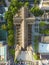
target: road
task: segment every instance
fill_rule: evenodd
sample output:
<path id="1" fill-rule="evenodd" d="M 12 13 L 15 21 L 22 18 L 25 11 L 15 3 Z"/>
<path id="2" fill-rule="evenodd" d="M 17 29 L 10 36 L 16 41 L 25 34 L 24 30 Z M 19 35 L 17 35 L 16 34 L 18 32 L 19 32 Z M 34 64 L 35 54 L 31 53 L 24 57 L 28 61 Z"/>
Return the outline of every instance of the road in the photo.
<path id="1" fill-rule="evenodd" d="M 8 0 L 5 0 L 6 6 L 9 7 L 10 3 Z"/>

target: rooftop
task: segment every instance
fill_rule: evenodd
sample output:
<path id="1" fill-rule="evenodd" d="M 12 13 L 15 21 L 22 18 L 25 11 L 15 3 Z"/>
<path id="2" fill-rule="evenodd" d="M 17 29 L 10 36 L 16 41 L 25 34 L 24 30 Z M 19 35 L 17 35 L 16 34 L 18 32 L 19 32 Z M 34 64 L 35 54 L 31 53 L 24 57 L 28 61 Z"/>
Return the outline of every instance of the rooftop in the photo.
<path id="1" fill-rule="evenodd" d="M 39 53 L 47 53 L 45 54 L 49 53 L 49 44 L 45 43 L 39 43 Z"/>
<path id="2" fill-rule="evenodd" d="M 41 42 L 49 43 L 49 36 L 44 36 L 44 37 L 43 39 L 43 35 L 41 38 Z"/>

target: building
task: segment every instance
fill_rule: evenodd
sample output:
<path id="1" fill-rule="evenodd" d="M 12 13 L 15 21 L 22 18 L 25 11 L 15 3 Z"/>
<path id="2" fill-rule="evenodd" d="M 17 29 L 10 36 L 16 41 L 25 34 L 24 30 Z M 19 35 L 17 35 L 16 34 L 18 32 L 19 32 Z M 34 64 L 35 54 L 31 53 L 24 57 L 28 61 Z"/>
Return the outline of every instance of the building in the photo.
<path id="1" fill-rule="evenodd" d="M 14 20 L 14 29 L 15 29 L 15 43 L 16 45 L 15 45 L 15 58 L 17 58 L 21 49 L 23 51 L 25 50 L 26 52 L 28 46 L 32 45 L 33 46 L 32 44 L 34 44 L 35 43 L 34 40 L 36 37 L 38 37 L 37 41 L 38 40 L 39 46 L 38 46 L 38 51 L 37 52 L 40 53 L 41 56 L 43 60 L 45 58 L 45 59 L 49 59 L 49 58 L 47 58 L 49 56 L 49 50 L 48 50 L 49 49 L 49 34 L 45 34 L 45 33 L 43 33 L 41 34 L 40 31 L 41 31 L 40 26 L 39 26 L 40 22 L 42 22 L 43 21 L 44 23 L 46 23 L 46 26 L 44 27 L 44 30 L 48 29 L 49 30 L 49 11 L 48 10 L 49 10 L 47 7 L 47 5 L 44 5 L 44 2 L 46 3 L 47 2 L 49 3 L 49 0 L 41 0 L 40 8 L 44 11 L 44 14 L 41 17 L 35 17 L 35 16 L 33 16 L 33 14 L 30 13 L 29 11 L 28 8 L 25 7 L 23 7 L 20 9 L 19 13 L 16 14 L 13 19 Z M 48 45 L 47 42 L 48 42 Z M 43 38 L 45 38 L 43 39 Z M 43 57 L 43 56 L 45 56 Z M 43 5 L 42 5 L 43 4 Z M 47 11 L 48 11 L 48 12 Z M 19 51 L 19 52 L 18 52 Z"/>
<path id="2" fill-rule="evenodd" d="M 49 30 L 49 3 L 48 5 L 49 1 L 49 0 L 41 0 L 40 5 L 39 4 L 40 10 L 41 8 L 44 12 L 45 13 L 41 16 L 43 17 L 38 17 L 36 18 L 36 22 L 34 26 L 34 36 L 39 36 L 38 43 L 39 41 L 39 45 L 38 52 L 40 53 L 42 61 L 44 59 L 45 61 L 45 59 L 49 60 L 49 49 L 48 51 L 49 47 L 49 32 L 45 30 Z M 41 29 L 40 25 L 39 27 L 40 22 L 42 22 L 46 23 L 45 27 L 43 27 L 44 29 L 43 28 L 43 33 L 40 33 Z M 47 32 L 46 34 L 44 31 L 44 30 Z"/>
<path id="3" fill-rule="evenodd" d="M 39 48 L 38 52 L 40 53 L 40 58 L 43 60 L 47 60 L 45 59 L 49 60 L 49 43 L 41 43 L 43 42 L 39 43 Z"/>
<path id="4" fill-rule="evenodd" d="M 23 8 L 21 9 L 19 15 L 21 16 L 19 16 L 16 14 L 14 18 L 14 22 L 15 30 L 15 36 L 16 38 L 15 39 L 17 44 L 21 45 L 21 47 L 26 48 L 26 46 L 32 44 L 32 25 L 34 24 L 35 20 L 35 18 L 30 16 L 27 10 L 29 10 L 25 7 L 21 7 Z"/>
<path id="5" fill-rule="evenodd" d="M 4 18 L 5 12 L 6 10 L 7 12 L 8 8 L 3 6 L 4 5 L 0 5 L 0 41 L 5 41 L 7 36 L 7 32 L 1 29 L 1 26 L 4 24 L 6 24 L 6 22 Z"/>
<path id="6" fill-rule="evenodd" d="M 35 20 L 34 16 L 32 17 L 33 16 L 29 13 L 28 8 L 24 7 L 23 6 L 20 10 L 20 12 L 14 16 L 13 21 L 14 19 L 14 23 L 15 33 L 15 45 L 16 43 L 15 48 L 15 58 L 17 58 L 20 51 L 23 50 L 21 51 L 27 50 L 27 47 L 31 45 L 32 45 L 32 27 L 35 22 Z"/>
<path id="7" fill-rule="evenodd" d="M 41 0 L 40 5 L 39 7 L 44 10 L 49 10 L 49 0 Z"/>
<path id="8" fill-rule="evenodd" d="M 45 55 L 48 56 L 49 54 L 48 53 L 49 53 L 49 51 L 47 50 L 47 53 L 46 50 L 43 49 L 43 51 L 42 48 L 44 48 L 47 49 L 49 45 L 49 34 L 44 34 L 44 41 L 43 41 L 43 34 L 40 33 L 41 30 L 39 26 L 40 22 L 42 22 L 43 21 L 44 23 L 46 23 L 45 30 L 47 29 L 49 30 L 49 23 L 48 20 L 49 20 L 49 18 L 47 14 L 48 12 L 47 12 L 43 14 L 42 17 L 37 17 L 36 18 L 34 16 L 30 14 L 30 12 L 28 11 L 28 8 L 22 7 L 22 8 L 18 14 L 15 15 L 13 19 L 14 20 L 14 28 L 15 28 L 15 44 L 16 44 L 16 47 L 15 50 L 17 50 L 18 47 L 18 50 L 20 51 L 20 50 L 26 50 L 28 46 L 32 45 L 32 44 L 34 44 L 35 42 L 34 42 L 34 39 L 38 37 L 38 43 L 39 43 L 39 50 L 42 50 L 43 53 L 41 53 L 41 51 L 40 52 L 38 51 L 37 52 L 39 52 L 41 55 L 42 56 L 42 59 L 44 59 L 43 56 L 45 56 Z M 17 56 L 18 55 L 17 52 L 15 52 L 16 54 L 15 55 Z M 47 46 L 47 48 L 44 47 Z M 46 17 L 44 17 L 45 15 Z M 46 41 L 44 42 L 44 41 Z M 48 44 L 47 43 L 48 42 Z M 44 46 L 42 47 L 42 46 Z M 45 11 L 45 10 L 44 10 Z M 46 16 L 47 15 L 47 16 Z M 42 44 L 43 44 L 43 45 Z M 44 52 L 45 52 L 45 53 Z M 47 58 L 46 59 L 47 59 Z"/>
<path id="9" fill-rule="evenodd" d="M 7 65 L 8 63 L 8 54 L 7 50 L 8 52 L 8 47 L 6 42 L 7 38 L 7 31 L 3 30 L 2 30 L 1 26 L 4 24 L 6 24 L 6 20 L 4 18 L 5 13 L 8 9 L 9 8 L 2 6 L 4 5 L 0 5 L 0 65 Z"/>
<path id="10" fill-rule="evenodd" d="M 0 65 L 3 64 L 7 65 L 5 64 L 7 64 L 7 47 L 6 42 L 2 41 L 0 41 Z"/>

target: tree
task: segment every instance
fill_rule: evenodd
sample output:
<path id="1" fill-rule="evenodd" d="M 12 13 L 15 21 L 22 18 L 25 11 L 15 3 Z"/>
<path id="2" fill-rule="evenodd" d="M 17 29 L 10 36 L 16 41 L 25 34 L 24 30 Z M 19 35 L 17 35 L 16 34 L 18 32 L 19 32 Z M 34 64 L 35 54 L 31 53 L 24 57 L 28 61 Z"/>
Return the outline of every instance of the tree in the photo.
<path id="1" fill-rule="evenodd" d="M 13 26 L 14 28 L 13 21 L 13 17 L 18 11 L 22 6 L 24 4 L 22 2 L 18 2 L 18 0 L 11 0 L 11 2 L 7 12 L 5 14 L 5 18 L 7 22 L 7 27 L 8 31 L 7 29 L 8 33 L 8 44 L 9 46 L 13 46 L 14 44 L 14 30 Z"/>
<path id="2" fill-rule="evenodd" d="M 6 24 L 4 24 L 1 26 L 2 30 L 7 30 L 7 28 Z"/>
<path id="3" fill-rule="evenodd" d="M 14 30 L 8 30 L 8 35 L 14 34 Z"/>
<path id="4" fill-rule="evenodd" d="M 18 11 L 17 7 L 15 7 L 12 9 L 12 13 L 13 15 L 17 13 L 15 12 L 19 12 Z"/>
<path id="5" fill-rule="evenodd" d="M 24 4 L 25 3 L 19 2 L 19 8 L 21 8 Z"/>
<path id="6" fill-rule="evenodd" d="M 13 57 L 14 55 L 15 57 L 15 50 L 14 49 L 10 49 L 9 51 Z"/>
<path id="7" fill-rule="evenodd" d="M 39 24 L 40 27 L 43 27 L 47 24 L 43 21 L 41 21 Z"/>
<path id="8" fill-rule="evenodd" d="M 35 5 L 40 3 L 40 0 L 34 0 L 34 3 Z"/>
<path id="9" fill-rule="evenodd" d="M 11 10 L 12 12 L 13 8 L 15 8 L 16 6 L 17 10 L 18 12 L 18 8 L 19 9 L 22 7 L 23 3 L 22 2 L 18 2 L 18 0 L 12 0 L 10 5 L 9 10 Z"/>
<path id="10" fill-rule="evenodd" d="M 44 30 L 46 35 L 49 35 L 49 29 L 46 29 Z"/>
<path id="11" fill-rule="evenodd" d="M 29 6 L 29 2 L 25 2 L 25 6 L 29 7 L 27 6 Z"/>
<path id="12" fill-rule="evenodd" d="M 40 7 L 33 7 L 29 10 L 35 15 L 33 16 L 42 16 L 44 12 L 40 9 L 38 8 Z"/>
<path id="13" fill-rule="evenodd" d="M 43 21 L 42 20 L 39 24 L 39 32 L 44 35 L 45 31 L 45 29 L 46 23 Z"/>
<path id="14" fill-rule="evenodd" d="M 7 11 L 5 14 L 5 19 L 8 20 L 12 20 L 13 16 L 13 15 L 11 11 Z M 8 21 L 7 20 L 7 22 L 8 22 Z"/>
<path id="15" fill-rule="evenodd" d="M 9 36 L 8 34 L 8 46 L 13 46 L 14 44 L 14 35 L 10 34 Z"/>
<path id="16" fill-rule="evenodd" d="M 10 7 L 11 5 L 15 7 L 15 6 L 18 7 L 19 7 L 19 3 L 18 0 L 11 0 L 11 4 Z"/>
<path id="17" fill-rule="evenodd" d="M 40 55 L 36 53 L 33 53 L 33 56 L 34 60 L 40 60 Z"/>
<path id="18" fill-rule="evenodd" d="M 19 8 L 22 6 L 22 2 L 18 2 L 18 0 L 11 0 L 11 3 L 9 7 L 7 12 L 5 14 L 5 19 L 7 20 L 7 24 L 8 34 L 8 44 L 9 46 L 13 46 L 14 44 L 14 30 L 13 26 L 14 28 L 13 21 L 13 16 L 17 13 Z"/>
<path id="19" fill-rule="evenodd" d="M 11 29 L 13 29 L 13 22 L 11 22 L 10 19 L 8 23 L 7 21 L 7 26 L 8 30 Z"/>

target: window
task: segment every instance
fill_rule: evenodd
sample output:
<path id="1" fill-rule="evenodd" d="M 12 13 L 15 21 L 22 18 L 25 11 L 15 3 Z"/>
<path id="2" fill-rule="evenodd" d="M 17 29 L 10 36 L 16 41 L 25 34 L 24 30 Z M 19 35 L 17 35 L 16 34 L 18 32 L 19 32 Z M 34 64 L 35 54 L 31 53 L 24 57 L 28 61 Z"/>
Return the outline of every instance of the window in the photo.
<path id="1" fill-rule="evenodd" d="M 34 26 L 38 26 L 38 24 L 34 24 Z"/>
<path id="2" fill-rule="evenodd" d="M 35 32 L 38 32 L 38 28 L 35 28 Z"/>

